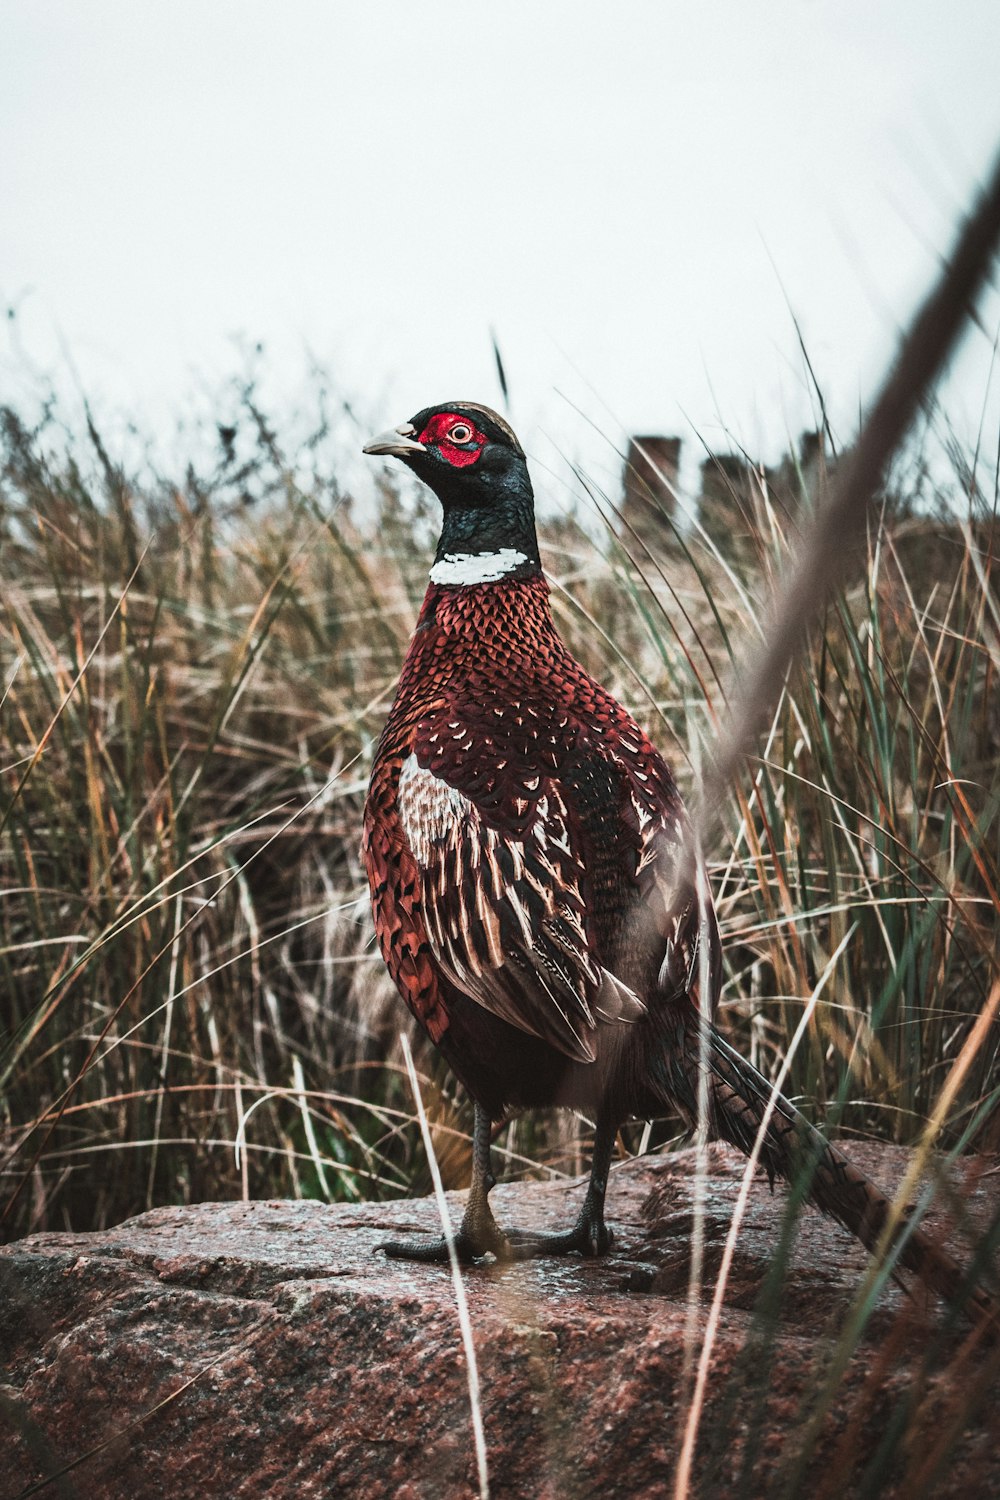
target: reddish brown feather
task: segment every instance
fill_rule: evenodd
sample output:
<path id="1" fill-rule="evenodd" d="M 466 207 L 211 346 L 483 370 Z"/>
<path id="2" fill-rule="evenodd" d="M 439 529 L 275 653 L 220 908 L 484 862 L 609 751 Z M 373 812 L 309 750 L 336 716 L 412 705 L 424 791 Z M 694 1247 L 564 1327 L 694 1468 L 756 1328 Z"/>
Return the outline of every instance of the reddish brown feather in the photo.
<path id="1" fill-rule="evenodd" d="M 449 994 L 454 986 L 500 1017 L 581 1062 L 595 1059 L 601 1018 L 637 1019 L 644 1009 L 628 992 L 643 996 L 690 967 L 680 951 L 694 932 L 692 892 L 675 888 L 685 826 L 679 796 L 666 765 L 637 723 L 568 653 L 552 626 L 545 579 L 463 588 L 429 587 L 375 762 L 365 822 L 365 847 L 380 946 L 402 995 L 436 1042 L 449 1026 Z M 622 981 L 617 990 L 604 971 Z M 677 948 L 676 963 L 663 962 Z"/>

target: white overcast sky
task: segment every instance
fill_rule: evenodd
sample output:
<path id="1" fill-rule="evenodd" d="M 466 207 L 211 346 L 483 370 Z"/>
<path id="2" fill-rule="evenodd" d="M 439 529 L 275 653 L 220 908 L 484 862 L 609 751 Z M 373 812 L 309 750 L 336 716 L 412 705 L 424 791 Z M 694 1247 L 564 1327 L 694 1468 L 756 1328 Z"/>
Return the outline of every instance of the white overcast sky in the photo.
<path id="1" fill-rule="evenodd" d="M 499 402 L 488 331 L 495 328 L 509 368 L 513 416 L 535 454 L 554 463 L 552 443 L 601 467 L 603 448 L 588 421 L 619 442 L 623 430 L 700 432 L 725 448 L 724 431 L 770 458 L 811 414 L 789 308 L 795 311 L 842 436 L 846 436 L 1000 141 L 1000 0 L 603 0 L 404 4 L 389 0 L 0 0 L 0 299 L 18 312 L 0 347 L 0 376 L 12 393 L 34 368 L 66 381 L 70 366 L 96 404 L 156 426 L 240 367 L 239 338 L 266 344 L 273 407 L 296 403 L 315 357 L 366 419 L 384 426 L 447 396 Z M 989 337 L 970 337 L 948 393 L 957 421 L 975 427 L 990 367 Z M 1000 319 L 996 293 L 984 305 L 990 327 Z"/>

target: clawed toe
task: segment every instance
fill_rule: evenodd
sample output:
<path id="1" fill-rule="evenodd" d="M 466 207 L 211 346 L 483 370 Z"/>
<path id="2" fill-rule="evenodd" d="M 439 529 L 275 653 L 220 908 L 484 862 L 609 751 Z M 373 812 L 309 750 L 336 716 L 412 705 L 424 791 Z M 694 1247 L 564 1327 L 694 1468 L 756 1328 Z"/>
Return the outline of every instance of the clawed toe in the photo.
<path id="1" fill-rule="evenodd" d="M 449 1262 L 448 1242 L 443 1235 L 397 1240 L 386 1240 L 375 1248 L 389 1258 L 411 1260 L 424 1263 L 440 1264 Z M 493 1235 L 471 1235 L 461 1229 L 455 1235 L 453 1240 L 456 1256 L 460 1263 L 471 1264 L 491 1256 L 498 1260 L 511 1259 L 506 1238 L 498 1231 Z"/>
<path id="2" fill-rule="evenodd" d="M 576 1232 L 580 1241 L 579 1247 L 580 1253 L 586 1257 L 601 1257 L 610 1253 L 614 1244 L 614 1234 L 603 1222 L 578 1228 Z"/>

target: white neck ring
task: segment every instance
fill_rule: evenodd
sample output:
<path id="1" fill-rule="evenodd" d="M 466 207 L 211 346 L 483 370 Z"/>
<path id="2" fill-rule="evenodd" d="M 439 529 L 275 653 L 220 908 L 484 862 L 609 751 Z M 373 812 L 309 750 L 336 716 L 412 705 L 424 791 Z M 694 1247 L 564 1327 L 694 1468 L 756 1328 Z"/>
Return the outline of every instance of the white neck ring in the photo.
<path id="1" fill-rule="evenodd" d="M 430 579 L 434 584 L 468 586 L 497 581 L 529 561 L 528 556 L 515 549 L 505 548 L 498 551 L 471 554 L 461 553 L 446 553 L 443 558 L 435 562 L 430 572 Z"/>

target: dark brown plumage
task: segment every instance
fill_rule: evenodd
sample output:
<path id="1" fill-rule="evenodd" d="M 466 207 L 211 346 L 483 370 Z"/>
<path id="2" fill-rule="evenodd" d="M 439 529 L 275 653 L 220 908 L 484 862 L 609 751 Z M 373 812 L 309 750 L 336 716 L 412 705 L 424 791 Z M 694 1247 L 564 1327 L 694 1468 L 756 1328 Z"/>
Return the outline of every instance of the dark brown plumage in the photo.
<path id="1" fill-rule="evenodd" d="M 402 458 L 440 497 L 445 518 L 431 579 L 373 767 L 364 823 L 364 847 L 379 945 L 401 994 L 475 1101 L 473 1182 L 457 1244 L 462 1257 L 605 1252 L 612 1241 L 603 1216 L 612 1145 L 621 1122 L 676 1109 L 690 1124 L 696 1120 L 700 1057 L 707 1059 L 709 1124 L 714 1134 L 749 1152 L 771 1095 L 770 1085 L 710 1025 L 722 969 L 718 930 L 710 897 L 700 900 L 691 876 L 686 815 L 669 768 L 635 720 L 571 656 L 555 631 L 535 536 L 532 491 L 523 454 L 507 423 L 483 406 L 454 402 L 425 410 L 365 449 Z M 488 1205 L 490 1123 L 512 1110 L 554 1105 L 592 1110 L 598 1125 L 589 1188 L 576 1226 L 557 1236 L 527 1237 L 500 1231 Z M 780 1095 L 760 1155 L 769 1176 L 789 1180 L 812 1165 L 811 1201 L 874 1247 L 890 1210 L 885 1196 Z M 942 1293 L 954 1297 L 964 1279 L 955 1263 L 917 1230 L 902 1245 L 900 1261 Z M 390 1254 L 440 1260 L 444 1240 L 390 1242 Z"/>

